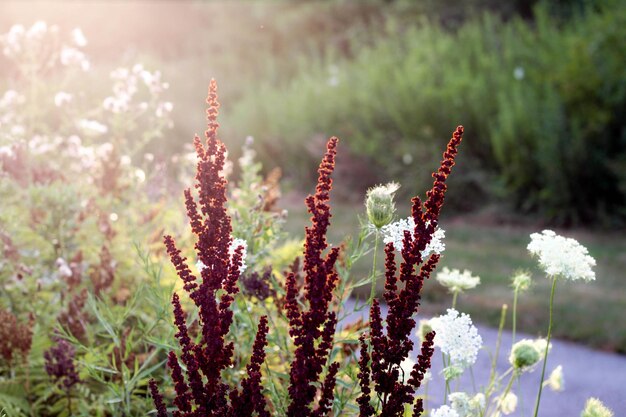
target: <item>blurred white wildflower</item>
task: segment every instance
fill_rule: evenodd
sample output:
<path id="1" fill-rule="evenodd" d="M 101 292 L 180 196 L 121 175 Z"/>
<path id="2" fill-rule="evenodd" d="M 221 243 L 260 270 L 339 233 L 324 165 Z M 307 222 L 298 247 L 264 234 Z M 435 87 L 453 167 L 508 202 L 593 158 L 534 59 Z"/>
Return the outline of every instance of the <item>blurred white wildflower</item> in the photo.
<path id="1" fill-rule="evenodd" d="M 455 293 L 459 293 L 469 289 L 475 288 L 480 282 L 480 277 L 472 275 L 471 271 L 465 269 L 462 273 L 459 269 L 451 269 L 444 267 L 441 272 L 437 272 L 436 279 L 440 284 L 449 289 L 450 292 Z"/>
<path id="2" fill-rule="evenodd" d="M 525 76 L 525 71 L 523 67 L 518 66 L 518 67 L 515 68 L 513 74 L 515 79 L 518 80 L 522 80 Z"/>
<path id="3" fill-rule="evenodd" d="M 339 71 L 338 67 L 334 65 L 331 65 L 328 67 L 329 77 L 327 82 L 330 87 L 334 87 L 338 86 L 340 82 L 339 75 Z"/>
<path id="4" fill-rule="evenodd" d="M 440 348 L 442 352 L 448 355 L 450 359 L 450 365 L 454 367 L 466 368 L 474 364 L 477 358 L 478 352 L 482 345 L 482 339 L 476 328 L 472 323 L 470 316 L 464 313 L 459 314 L 455 309 L 448 309 L 447 314 L 431 319 L 430 324 L 436 333 L 434 341 L 434 345 Z"/>
<path id="5" fill-rule="evenodd" d="M 406 165 L 410 165 L 413 161 L 413 156 L 409 153 L 404 153 L 402 157 L 402 162 Z"/>
<path id="6" fill-rule="evenodd" d="M 81 68 L 84 71 L 88 71 L 90 68 L 90 63 L 87 58 L 85 54 L 79 50 L 73 47 L 63 46 L 60 53 L 60 61 L 62 65 L 67 66 L 73 67 L 73 66 Z"/>
<path id="7" fill-rule="evenodd" d="M 160 118 L 164 117 L 167 114 L 172 112 L 173 108 L 173 104 L 170 102 L 162 102 L 157 105 L 157 107 L 155 111 L 155 115 Z"/>
<path id="8" fill-rule="evenodd" d="M 472 397 L 470 397 L 466 392 L 454 392 L 449 395 L 450 404 L 460 417 L 477 417 L 481 415 L 485 408 L 485 398 L 484 394 L 480 393 Z"/>
<path id="9" fill-rule="evenodd" d="M 134 173 L 136 178 L 138 182 L 145 182 L 146 178 L 146 176 L 145 172 L 141 169 L 137 168 Z"/>
<path id="10" fill-rule="evenodd" d="M 408 217 L 387 225 L 381 228 L 383 235 L 383 240 L 385 244 L 392 242 L 396 250 L 400 251 L 403 247 L 404 231 L 409 231 L 413 235 L 415 227 L 414 221 L 412 217 Z M 437 227 L 429 243 L 421 254 L 423 259 L 425 259 L 433 253 L 440 254 L 445 250 L 445 244 L 443 240 L 445 237 L 445 230 Z"/>
<path id="11" fill-rule="evenodd" d="M 549 386 L 551 390 L 556 391 L 563 391 L 564 387 L 563 369 L 561 365 L 558 365 L 551 373 L 548 379 L 543 382 L 544 386 Z"/>
<path id="12" fill-rule="evenodd" d="M 24 25 L 17 24 L 12 26 L 7 34 L 3 35 L 0 39 L 3 45 L 3 54 L 9 58 L 14 57 L 19 54 L 22 50 L 22 39 L 24 38 L 26 31 Z"/>
<path id="13" fill-rule="evenodd" d="M 614 413 L 608 408 L 598 399 L 592 397 L 587 400 L 585 407 L 581 413 L 581 417 L 613 417 Z"/>
<path id="14" fill-rule="evenodd" d="M 37 39 L 42 38 L 46 34 L 48 30 L 48 26 L 46 22 L 39 20 L 40 21 L 36 21 L 26 33 L 26 37 L 29 39 Z"/>
<path id="15" fill-rule="evenodd" d="M 438 408 L 431 411 L 431 417 L 461 417 L 456 411 L 447 405 L 442 405 L 442 406 Z"/>
<path id="16" fill-rule="evenodd" d="M 532 370 L 534 366 L 540 361 L 544 354 L 547 346 L 547 340 L 542 338 L 534 340 L 528 339 L 523 339 L 513 345 L 509 357 L 509 361 L 515 370 L 522 372 Z M 551 347 L 551 343 L 548 349 L 548 351 Z"/>
<path id="17" fill-rule="evenodd" d="M 528 290 L 532 282 L 532 279 L 530 273 L 526 271 L 516 271 L 512 278 L 512 285 L 515 290 L 521 292 Z"/>
<path id="18" fill-rule="evenodd" d="M 84 34 L 80 28 L 74 28 L 71 33 L 74 44 L 79 47 L 85 47 L 87 44 L 87 40 Z"/>
<path id="19" fill-rule="evenodd" d="M 71 269 L 67 263 L 64 259 L 59 257 L 56 261 L 55 263 L 58 269 L 60 276 L 67 278 L 72 276 L 72 272 Z"/>
<path id="20" fill-rule="evenodd" d="M 69 93 L 62 91 L 59 92 L 54 95 L 54 102 L 56 107 L 61 107 L 66 104 L 71 102 L 73 95 Z"/>
<path id="21" fill-rule="evenodd" d="M 118 214 L 114 212 L 109 215 L 109 219 L 113 222 L 116 222 L 119 218 Z"/>
<path id="22" fill-rule="evenodd" d="M 508 415 L 512 413 L 517 409 L 518 399 L 517 395 L 509 391 L 506 395 L 497 397 L 497 401 L 499 409 L 501 410 L 503 414 Z"/>
<path id="23" fill-rule="evenodd" d="M 108 130 L 107 126 L 95 120 L 82 119 L 78 121 L 78 127 L 83 130 L 84 133 L 91 135 L 98 135 L 106 133 Z"/>
<path id="24" fill-rule="evenodd" d="M 527 248 L 532 255 L 538 256 L 539 263 L 548 276 L 561 276 L 570 280 L 575 280 L 582 279 L 586 281 L 590 281 L 595 280 L 595 274 L 591 267 L 596 265 L 595 259 L 588 254 L 588 249 L 577 242 L 575 239 L 563 237 L 550 230 L 544 230 L 541 234 L 537 233 L 530 234 L 531 240 Z"/>

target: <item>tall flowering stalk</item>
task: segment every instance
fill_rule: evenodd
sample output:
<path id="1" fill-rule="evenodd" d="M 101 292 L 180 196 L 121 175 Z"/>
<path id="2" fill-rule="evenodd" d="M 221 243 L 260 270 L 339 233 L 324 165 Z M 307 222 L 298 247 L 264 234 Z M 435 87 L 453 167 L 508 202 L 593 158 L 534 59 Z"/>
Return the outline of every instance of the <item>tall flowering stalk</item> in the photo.
<path id="1" fill-rule="evenodd" d="M 319 176 L 315 194 L 307 197 L 305 201 L 312 218 L 312 226 L 306 228 L 304 259 L 305 284 L 303 297 L 307 305 L 301 308 L 298 301 L 300 290 L 297 286 L 295 273 L 290 273 L 287 277 L 286 310 L 290 328 L 289 332 L 294 341 L 295 349 L 294 358 L 291 364 L 289 392 L 291 402 L 287 411 L 287 416 L 324 416 L 330 411 L 334 395 L 335 377 L 339 368 L 339 362 L 330 364 L 321 386 L 316 408 L 312 410 L 311 404 L 318 393 L 317 385 L 331 350 L 337 321 L 335 313 L 328 310 L 338 278 L 335 265 L 339 255 L 339 247 L 332 248 L 325 254 L 327 247 L 326 234 L 330 221 L 329 193 L 332 187 L 331 175 L 334 169 L 336 150 L 338 139 L 332 136 L 327 145 L 327 150 L 318 170 Z"/>
<path id="2" fill-rule="evenodd" d="M 368 367 L 368 350 L 364 339 L 361 340 L 361 356 L 359 377 L 362 393 L 358 400 L 361 417 L 377 415 L 384 416 L 403 416 L 405 404 L 413 404 L 413 416 L 419 416 L 424 411 L 422 399 L 414 400 L 414 392 L 419 388 L 430 365 L 433 349 L 435 332 L 429 332 L 425 336 L 418 359 L 409 375 L 401 375 L 402 369 L 401 365 L 414 348 L 410 335 L 416 324 L 412 317 L 418 310 L 422 286 L 425 280 L 429 278 L 440 258 L 439 253 L 433 253 L 425 260 L 422 255 L 435 234 L 446 189 L 446 180 L 451 171 L 463 133 L 463 126 L 458 126 L 443 155 L 443 159 L 439 168 L 433 175 L 435 179 L 432 189 L 427 192 L 427 200 L 423 203 L 417 196 L 412 199 L 412 216 L 415 226 L 412 231 L 405 231 L 401 249 L 402 263 L 397 277 L 394 249 L 394 242 L 388 242 L 385 247 L 386 259 L 385 263 L 386 279 L 384 297 L 389 307 L 385 330 L 378 300 L 374 299 L 370 311 L 370 325 L 371 373 Z M 380 403 L 376 409 L 371 404 L 370 377 Z M 404 288 L 399 291 L 398 280 L 404 284 Z"/>
<path id="3" fill-rule="evenodd" d="M 217 138 L 218 116 L 217 84 L 213 79 L 209 87 L 207 116 L 206 145 L 196 135 L 194 143 L 198 159 L 195 187 L 199 194 L 198 204 L 189 189 L 185 190 L 185 201 L 192 232 L 198 237 L 195 247 L 198 258 L 202 264 L 200 281 L 192 272 L 171 236 L 165 236 L 164 241 L 171 260 L 184 284 L 184 288 L 198 309 L 201 331 L 197 341 L 192 340 L 178 294 L 174 294 L 172 301 L 178 340 L 182 351 L 179 358 L 174 352 L 170 352 L 168 362 L 176 393 L 173 405 L 178 409 L 173 415 L 188 417 L 227 416 L 250 416 L 255 412 L 260 416 L 269 416 L 265 399 L 261 392 L 261 366 L 264 361 L 268 329 L 266 316 L 261 317 L 246 378 L 241 382 L 241 389 L 229 386 L 222 381 L 221 373 L 233 363 L 234 344 L 225 340 L 233 320 L 233 313 L 230 307 L 238 290 L 237 284 L 243 264 L 243 246 L 238 246 L 231 254 L 229 250 L 233 242 L 231 220 L 226 211 L 226 181 L 222 174 L 225 161 L 225 145 Z M 155 382 L 151 380 L 150 387 L 157 410 L 157 417 L 167 417 L 166 409 Z"/>

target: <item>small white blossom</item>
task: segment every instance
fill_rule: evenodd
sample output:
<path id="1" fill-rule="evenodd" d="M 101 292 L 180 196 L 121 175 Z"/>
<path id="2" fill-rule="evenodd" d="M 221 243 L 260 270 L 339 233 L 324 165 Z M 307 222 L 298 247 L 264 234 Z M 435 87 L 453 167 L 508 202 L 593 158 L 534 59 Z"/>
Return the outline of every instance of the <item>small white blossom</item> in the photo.
<path id="1" fill-rule="evenodd" d="M 414 233 L 415 223 L 412 217 L 408 217 L 382 227 L 383 241 L 386 244 L 390 242 L 393 243 L 395 249 L 399 251 L 403 248 L 404 232 L 408 231 L 412 234 Z M 421 254 L 423 259 L 425 259 L 433 253 L 440 254 L 445 250 L 445 244 L 443 240 L 445 237 L 445 230 L 437 227 L 434 232 L 429 243 Z"/>
<path id="2" fill-rule="evenodd" d="M 562 366 L 558 365 L 551 373 L 548 379 L 543 382 L 544 386 L 548 385 L 550 389 L 554 391 L 563 391 L 564 387 L 564 382 Z"/>
<path id="3" fill-rule="evenodd" d="M 447 314 L 431 319 L 430 324 L 432 328 L 436 333 L 434 341 L 435 346 L 438 346 L 442 351 L 450 357 L 450 365 L 454 367 L 466 368 L 474 364 L 477 358 L 478 352 L 482 345 L 482 339 L 476 328 L 472 323 L 470 316 L 464 313 L 459 314 L 455 309 L 448 309 Z"/>
<path id="4" fill-rule="evenodd" d="M 80 28 L 74 28 L 71 33 L 74 44 L 79 47 L 85 47 L 87 44 L 87 40 L 84 34 Z"/>
<path id="5" fill-rule="evenodd" d="M 450 407 L 446 405 L 442 405 L 442 406 L 438 408 L 431 411 L 431 417 L 461 417 L 455 410 Z"/>
<path id="6" fill-rule="evenodd" d="M 509 392 L 503 396 L 497 397 L 497 401 L 499 408 L 503 414 L 508 415 L 512 413 L 516 410 L 518 402 L 518 398 L 513 392 Z"/>
<path id="7" fill-rule="evenodd" d="M 67 66 L 75 66 L 80 67 L 84 71 L 89 70 L 90 64 L 86 57 L 84 53 L 73 47 L 63 46 L 62 50 L 61 48 L 60 59 L 62 65 Z"/>
<path id="8" fill-rule="evenodd" d="M 436 280 L 442 285 L 447 288 L 453 293 L 457 293 L 474 288 L 480 283 L 480 277 L 476 276 L 472 276 L 471 271 L 465 269 L 462 273 L 459 269 L 450 269 L 444 266 L 443 270 L 436 275 Z"/>
<path id="9" fill-rule="evenodd" d="M 450 404 L 460 417 L 479 417 L 485 409 L 485 398 L 484 394 L 480 393 L 472 397 L 470 397 L 466 392 L 454 392 L 449 395 Z"/>
<path id="10" fill-rule="evenodd" d="M 58 258 L 56 261 L 56 265 L 58 269 L 59 273 L 62 277 L 70 277 L 72 276 L 72 272 L 69 266 L 66 261 L 62 258 Z"/>
<path id="11" fill-rule="evenodd" d="M 512 278 L 512 285 L 515 290 L 521 292 L 528 290 L 532 282 L 532 279 L 530 273 L 526 271 L 516 271 Z"/>
<path id="12" fill-rule="evenodd" d="M 522 80 L 525 76 L 525 71 L 523 67 L 519 67 L 519 66 L 515 68 L 513 74 L 515 79 L 518 80 Z"/>
<path id="13" fill-rule="evenodd" d="M 549 276 L 561 276 L 570 280 L 575 280 L 582 279 L 586 281 L 590 281 L 595 280 L 595 274 L 591 267 L 596 265 L 595 259 L 588 254 L 587 248 L 581 245 L 575 239 L 563 237 L 550 230 L 544 230 L 541 234 L 537 233 L 530 234 L 531 240 L 527 248 L 531 254 L 537 256 L 540 265 Z"/>
<path id="14" fill-rule="evenodd" d="M 57 93 L 56 92 L 54 99 L 55 106 L 60 107 L 61 107 L 65 104 L 70 103 L 73 97 L 72 94 L 65 92 L 61 91 Z"/>
<path id="15" fill-rule="evenodd" d="M 78 125 L 85 133 L 94 135 L 105 134 L 108 130 L 107 126 L 100 123 L 98 121 L 85 119 L 78 120 Z"/>

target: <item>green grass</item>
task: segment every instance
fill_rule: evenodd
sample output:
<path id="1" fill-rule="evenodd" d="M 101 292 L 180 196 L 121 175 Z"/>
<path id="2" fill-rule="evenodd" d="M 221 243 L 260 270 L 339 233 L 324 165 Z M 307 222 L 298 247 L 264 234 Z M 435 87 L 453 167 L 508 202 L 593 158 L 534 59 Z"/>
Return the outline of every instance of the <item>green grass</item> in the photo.
<path id="1" fill-rule="evenodd" d="M 527 269 L 533 274 L 533 285 L 529 291 L 520 295 L 518 302 L 518 330 L 535 335 L 546 335 L 548 320 L 549 280 L 543 275 L 526 249 L 531 233 L 541 231 L 541 226 L 491 224 L 474 216 L 443 218 L 441 225 L 446 231 L 446 248 L 438 269 L 447 266 L 451 268 L 468 269 L 481 277 L 481 285 L 459 297 L 458 309 L 471 315 L 476 322 L 497 328 L 502 304 L 508 304 L 510 311 L 514 299 L 509 279 L 516 269 Z M 559 338 L 570 340 L 600 349 L 626 353 L 626 323 L 621 317 L 626 308 L 626 292 L 623 288 L 626 266 L 626 236 L 578 229 L 574 230 L 556 230 L 556 232 L 574 238 L 587 247 L 597 262 L 595 283 L 559 281 L 555 298 L 555 320 L 554 335 Z M 357 214 L 363 214 L 362 205 L 333 203 L 329 241 L 338 245 L 346 235 L 356 236 L 358 229 Z M 424 286 L 422 312 L 426 316 L 438 314 L 450 306 L 451 298 L 433 278 Z M 309 217 L 303 203 L 299 204 L 293 197 L 288 205 L 289 216 L 286 228 L 293 236 L 302 236 Z M 354 265 L 353 274 L 357 279 L 367 276 L 371 267 L 371 257 L 366 257 Z M 369 289 L 364 287 L 358 295 L 365 297 Z M 510 313 L 507 319 L 507 329 L 512 325 Z M 383 285 L 382 278 L 378 283 L 379 296 Z M 399 215 L 404 215 L 408 210 L 398 210 Z"/>

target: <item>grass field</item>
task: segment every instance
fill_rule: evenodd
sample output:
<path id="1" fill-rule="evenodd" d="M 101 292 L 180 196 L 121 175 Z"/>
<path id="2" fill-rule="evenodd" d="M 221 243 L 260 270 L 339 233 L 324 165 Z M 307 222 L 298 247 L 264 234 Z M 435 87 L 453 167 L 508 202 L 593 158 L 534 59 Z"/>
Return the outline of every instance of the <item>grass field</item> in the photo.
<path id="1" fill-rule="evenodd" d="M 530 233 L 542 231 L 542 226 L 496 224 L 483 216 L 464 216 L 443 218 L 440 226 L 446 230 L 446 250 L 439 266 L 470 270 L 481 277 L 481 285 L 459 297 L 458 304 L 459 310 L 469 313 L 475 321 L 497 327 L 502 304 L 508 304 L 511 312 L 513 293 L 510 286 L 510 277 L 518 268 L 532 272 L 533 284 L 528 292 L 520 295 L 518 302 L 518 330 L 535 335 L 545 335 L 547 331 L 550 282 L 540 271 L 526 249 Z M 626 267 L 626 239 L 624 235 L 582 230 L 555 230 L 560 234 L 574 238 L 587 247 L 597 262 L 595 282 L 589 283 L 560 281 L 557 287 L 555 302 L 555 320 L 554 334 L 559 338 L 570 340 L 600 349 L 626 353 L 626 323 L 622 316 L 626 309 L 626 293 L 623 289 Z M 337 244 L 347 235 L 357 236 L 359 224 L 357 215 L 364 213 L 361 204 L 334 203 L 329 237 L 332 243 Z M 432 278 L 424 287 L 422 313 L 426 316 L 438 314 L 450 306 L 451 296 Z M 289 212 L 287 231 L 294 236 L 301 236 L 308 217 L 303 204 L 297 204 L 297 198 L 290 198 L 287 204 Z M 371 257 L 366 257 L 355 265 L 353 272 L 357 279 L 367 276 L 371 267 Z M 364 296 L 369 290 L 364 286 L 358 294 Z M 506 326 L 510 328 L 512 319 L 509 313 Z M 383 285 L 382 278 L 378 283 L 379 295 Z M 398 215 L 403 215 L 409 211 L 398 209 Z"/>

